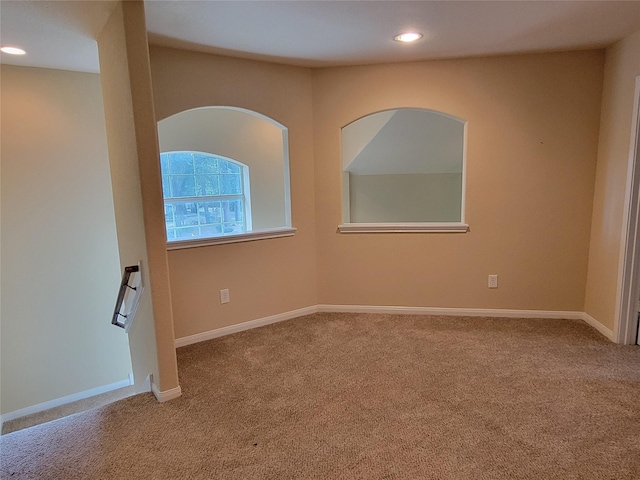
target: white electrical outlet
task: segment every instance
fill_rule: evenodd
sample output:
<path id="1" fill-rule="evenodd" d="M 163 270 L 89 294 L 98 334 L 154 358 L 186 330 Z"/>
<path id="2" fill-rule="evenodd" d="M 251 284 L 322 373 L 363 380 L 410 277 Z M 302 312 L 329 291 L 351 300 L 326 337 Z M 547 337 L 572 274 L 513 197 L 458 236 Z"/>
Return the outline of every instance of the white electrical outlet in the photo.
<path id="1" fill-rule="evenodd" d="M 230 302 L 230 298 L 229 289 L 224 289 L 220 290 L 220 303 L 223 304 L 228 303 Z"/>
<path id="2" fill-rule="evenodd" d="M 491 288 L 498 288 L 498 275 L 489 275 L 488 278 L 488 287 Z"/>

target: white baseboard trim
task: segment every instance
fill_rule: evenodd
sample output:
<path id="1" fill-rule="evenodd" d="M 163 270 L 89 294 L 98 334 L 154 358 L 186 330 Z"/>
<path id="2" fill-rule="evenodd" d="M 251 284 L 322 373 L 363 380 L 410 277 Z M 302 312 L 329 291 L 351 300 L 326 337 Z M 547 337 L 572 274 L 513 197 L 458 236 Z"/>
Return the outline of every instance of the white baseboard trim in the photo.
<path id="1" fill-rule="evenodd" d="M 278 314 L 229 326 L 216 329 L 205 332 L 175 339 L 175 346 L 176 348 L 224 336 L 243 331 L 275 323 L 318 312 L 318 306 L 312 306 Z"/>
<path id="2" fill-rule="evenodd" d="M 13 420 L 19 418 L 32 414 L 37 413 L 77 401 L 128 386 L 133 385 L 131 373 L 127 379 L 87 390 L 31 406 L 10 412 L 1 415 L 0 425 L 7 421 Z"/>
<path id="3" fill-rule="evenodd" d="M 597 326 L 584 318 L 585 313 L 576 311 L 553 311 L 531 310 L 454 308 L 428 307 L 381 306 L 347 305 L 337 305 L 319 304 L 319 305 L 303 308 L 229 326 L 175 339 L 176 348 L 205 341 L 262 326 L 311 314 L 321 312 L 375 313 L 386 314 L 441 315 L 460 316 L 480 316 L 510 318 L 534 318 L 571 319 L 584 320 L 612 339 L 612 333 L 606 333 Z M 601 328 L 606 328 L 596 322 Z"/>
<path id="4" fill-rule="evenodd" d="M 161 403 L 169 401 L 174 399 L 180 397 L 182 393 L 180 386 L 164 391 L 159 390 L 155 383 L 151 383 L 151 390 L 157 400 Z"/>
<path id="5" fill-rule="evenodd" d="M 583 319 L 583 312 L 573 311 L 554 311 L 532 310 L 492 309 L 460 308 L 432 307 L 381 306 L 345 305 L 317 305 L 318 311 L 323 312 L 375 313 L 384 314 L 440 315 L 455 316 L 479 316 L 513 318 L 532 318 L 573 319 Z"/>
<path id="6" fill-rule="evenodd" d="M 597 330 L 606 337 L 613 342 L 615 342 L 614 332 L 610 329 L 585 312 L 582 312 L 582 316 L 581 318 L 584 322 L 588 324 Z"/>

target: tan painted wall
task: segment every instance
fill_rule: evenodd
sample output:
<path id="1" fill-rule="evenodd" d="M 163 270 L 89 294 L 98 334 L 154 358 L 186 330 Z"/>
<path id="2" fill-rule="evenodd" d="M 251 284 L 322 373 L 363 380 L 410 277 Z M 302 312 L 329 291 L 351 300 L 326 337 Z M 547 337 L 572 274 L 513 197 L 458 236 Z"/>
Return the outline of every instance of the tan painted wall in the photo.
<path id="1" fill-rule="evenodd" d="M 110 323 L 120 280 L 120 274 L 99 75 L 35 68 L 3 66 L 1 70 L 2 82 L 2 142 L 1 146 L 2 164 L 2 251 L 1 400 L 2 414 L 128 379 L 131 367 L 127 334 Z"/>
<path id="2" fill-rule="evenodd" d="M 98 40 L 115 214 L 121 267 L 142 262 L 142 271 L 145 287 L 134 322 L 129 333 L 135 380 L 138 389 L 149 374 L 153 374 L 153 381 L 161 392 L 177 388 L 178 382 L 167 259 L 165 247 L 165 232 L 156 124 L 154 116 L 143 2 L 129 1 L 117 5 Z"/>
<path id="3" fill-rule="evenodd" d="M 596 158 L 604 55 L 602 51 L 583 52 L 530 55 L 324 69 L 313 72 L 314 128 L 319 295 L 319 303 L 556 310 L 583 310 Z M 419 107 L 443 112 L 468 121 L 466 215 L 471 231 L 465 234 L 336 234 L 341 214 L 341 189 L 340 128 L 367 113 L 398 107 Z M 501 287 L 493 291 L 487 288 L 487 274 L 499 274 Z"/>
<path id="4" fill-rule="evenodd" d="M 350 221 L 358 223 L 401 222 L 460 222 L 462 174 L 449 173 L 431 174 L 412 174 L 380 175 L 349 175 L 350 185 Z"/>
<path id="5" fill-rule="evenodd" d="M 585 311 L 608 328 L 613 329 L 616 307 L 620 265 L 619 260 L 622 235 L 624 201 L 631 136 L 631 124 L 636 75 L 640 75 L 640 30 L 607 49 L 606 56 L 598 155 L 589 258 L 589 268 L 586 286 Z"/>
<path id="6" fill-rule="evenodd" d="M 317 304 L 312 109 L 311 70 L 156 47 L 151 47 L 151 63 L 157 120 L 191 108 L 214 105 L 240 107 L 258 112 L 271 118 L 289 128 L 290 165 L 293 226 L 298 229 L 294 237 L 169 251 L 169 260 L 175 331 L 177 338 Z M 230 288 L 231 302 L 222 306 L 219 301 L 219 289 Z"/>

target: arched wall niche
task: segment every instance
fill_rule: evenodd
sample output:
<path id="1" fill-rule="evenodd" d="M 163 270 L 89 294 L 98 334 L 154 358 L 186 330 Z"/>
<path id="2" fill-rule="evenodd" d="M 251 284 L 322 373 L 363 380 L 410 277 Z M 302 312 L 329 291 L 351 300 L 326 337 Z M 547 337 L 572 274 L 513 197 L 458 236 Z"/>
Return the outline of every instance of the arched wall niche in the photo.
<path id="1" fill-rule="evenodd" d="M 343 224 L 339 229 L 346 233 L 356 229 L 360 232 L 367 228 L 386 231 L 390 229 L 417 231 L 448 229 L 458 231 L 466 231 L 464 220 L 465 155 L 466 122 L 454 116 L 428 109 L 412 108 L 400 108 L 375 112 L 357 119 L 341 128 L 343 184 Z"/>
<path id="2" fill-rule="evenodd" d="M 251 233 L 271 231 L 282 229 L 291 229 L 291 214 L 289 172 L 288 128 L 280 123 L 258 112 L 242 108 L 225 106 L 207 106 L 186 110 L 170 116 L 158 122 L 158 134 L 161 153 L 177 151 L 191 151 L 208 153 L 235 160 L 247 166 L 249 171 L 249 185 L 252 219 Z"/>

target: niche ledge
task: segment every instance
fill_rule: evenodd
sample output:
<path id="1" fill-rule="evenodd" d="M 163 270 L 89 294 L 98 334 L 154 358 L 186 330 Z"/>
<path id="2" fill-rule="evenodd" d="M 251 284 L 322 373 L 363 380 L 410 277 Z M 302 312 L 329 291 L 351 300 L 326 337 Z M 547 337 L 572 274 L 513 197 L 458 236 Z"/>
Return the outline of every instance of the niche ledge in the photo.
<path id="1" fill-rule="evenodd" d="M 245 242 L 294 236 L 297 229 L 293 227 L 283 227 L 281 228 L 262 230 L 256 230 L 241 234 L 229 235 L 199 239 L 167 242 L 166 246 L 167 250 L 173 250 L 225 244 Z"/>
<path id="2" fill-rule="evenodd" d="M 469 224 L 461 223 L 346 223 L 338 226 L 338 233 L 465 233 L 469 231 Z"/>

